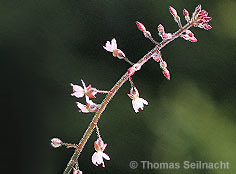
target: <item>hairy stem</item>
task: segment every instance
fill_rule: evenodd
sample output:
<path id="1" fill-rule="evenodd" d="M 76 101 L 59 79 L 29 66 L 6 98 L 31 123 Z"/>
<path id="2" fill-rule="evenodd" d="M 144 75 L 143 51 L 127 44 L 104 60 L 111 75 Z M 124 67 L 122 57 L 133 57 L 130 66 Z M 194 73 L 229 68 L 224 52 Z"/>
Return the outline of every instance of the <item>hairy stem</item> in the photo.
<path id="1" fill-rule="evenodd" d="M 75 150 L 75 151 L 67 165 L 66 169 L 64 170 L 64 174 L 69 174 L 72 168 L 76 163 L 77 160 L 85 145 L 92 133 L 97 124 L 98 120 L 99 122 L 100 117 L 107 106 L 109 102 L 123 84 L 129 79 L 129 75 L 127 71 L 113 87 L 107 95 L 103 101 L 100 108 L 99 109 L 95 114 L 87 129 L 84 134 L 77 147 Z M 138 63 L 142 66 L 144 64 L 150 59 L 151 59 L 153 54 L 157 52 L 158 54 L 162 48 L 172 41 L 177 38 L 184 32 L 192 26 L 192 22 L 185 25 L 185 26 L 181 28 L 173 34 L 171 39 L 165 40 L 164 40 L 159 44 L 158 44 L 150 51 L 137 62 Z"/>

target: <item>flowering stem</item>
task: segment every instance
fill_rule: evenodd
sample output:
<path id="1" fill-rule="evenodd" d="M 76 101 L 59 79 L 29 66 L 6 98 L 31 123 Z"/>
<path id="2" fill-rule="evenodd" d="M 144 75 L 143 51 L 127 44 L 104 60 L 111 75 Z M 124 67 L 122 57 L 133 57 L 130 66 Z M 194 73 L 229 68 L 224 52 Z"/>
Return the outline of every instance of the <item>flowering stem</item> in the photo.
<path id="1" fill-rule="evenodd" d="M 130 76 L 129 75 L 127 71 L 121 78 L 113 87 L 107 95 L 101 104 L 101 106 L 95 114 L 93 118 L 83 136 L 76 148 L 75 151 L 67 165 L 66 169 L 64 170 L 64 174 L 69 174 L 72 168 L 76 163 L 76 162 L 86 143 L 91 135 L 99 120 L 103 112 L 107 106 L 109 102 L 123 84 L 128 80 Z M 183 27 L 182 27 L 172 35 L 171 39 L 164 40 L 160 43 L 156 44 L 156 46 L 139 60 L 137 63 L 141 66 L 146 63 L 149 59 L 151 59 L 153 54 L 158 53 L 160 53 L 160 50 L 169 43 L 180 36 L 180 35 L 188 29 L 193 25 L 193 22 L 189 23 L 188 23 Z"/>

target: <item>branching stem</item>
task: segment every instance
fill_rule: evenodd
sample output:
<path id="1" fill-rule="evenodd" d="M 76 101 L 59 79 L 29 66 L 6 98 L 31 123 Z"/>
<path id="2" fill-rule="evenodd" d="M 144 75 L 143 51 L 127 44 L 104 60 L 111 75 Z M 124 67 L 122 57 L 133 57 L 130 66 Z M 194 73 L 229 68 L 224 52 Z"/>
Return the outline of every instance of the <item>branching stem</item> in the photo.
<path id="1" fill-rule="evenodd" d="M 113 87 L 107 95 L 101 104 L 101 106 L 97 112 L 95 114 L 92 120 L 84 134 L 77 147 L 75 150 L 75 151 L 67 165 L 66 169 L 64 170 L 64 174 L 69 174 L 72 168 L 76 163 L 76 162 L 86 143 L 91 135 L 99 120 L 103 112 L 112 98 L 123 84 L 128 80 L 130 76 L 129 75 L 127 71 Z M 192 26 L 193 22 L 191 22 L 182 27 L 172 35 L 172 38 L 167 40 L 163 40 L 160 44 L 158 44 L 150 51 L 140 59 L 137 63 L 141 65 L 141 66 L 146 63 L 149 59 L 151 59 L 153 54 L 161 52 L 159 51 L 169 43 L 177 38 L 184 32 Z"/>

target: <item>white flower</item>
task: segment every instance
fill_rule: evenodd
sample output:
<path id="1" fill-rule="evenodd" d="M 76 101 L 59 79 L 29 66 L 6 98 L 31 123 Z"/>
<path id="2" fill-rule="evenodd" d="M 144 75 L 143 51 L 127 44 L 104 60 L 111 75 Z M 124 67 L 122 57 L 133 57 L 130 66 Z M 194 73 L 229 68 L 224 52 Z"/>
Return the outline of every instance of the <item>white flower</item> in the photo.
<path id="1" fill-rule="evenodd" d="M 107 160 L 110 160 L 110 157 L 106 154 L 101 151 L 97 152 L 95 152 L 92 157 L 92 163 L 97 166 L 102 164 L 103 167 L 105 167 L 105 165 L 103 159 L 103 158 Z"/>
<path id="2" fill-rule="evenodd" d="M 139 112 L 139 109 L 143 110 L 144 105 L 148 105 L 148 102 L 142 98 L 139 97 L 139 93 L 136 87 L 132 87 L 130 91 L 130 94 L 127 95 L 132 99 L 132 103 L 134 111 L 137 113 Z"/>
<path id="3" fill-rule="evenodd" d="M 80 98 L 84 96 L 85 95 L 91 98 L 96 98 L 95 95 L 97 94 L 98 90 L 96 88 L 92 88 L 90 84 L 87 88 L 83 80 L 81 78 L 81 80 L 83 87 L 77 85 L 71 84 L 73 83 L 69 84 L 73 87 L 73 94 L 72 92 L 71 96 L 76 96 L 74 97 Z"/>
<path id="4" fill-rule="evenodd" d="M 136 97 L 138 98 L 133 99 L 132 102 L 133 108 L 137 114 L 138 113 L 140 108 L 141 109 L 143 110 L 144 104 L 147 105 L 148 105 L 148 102 L 142 98 Z"/>
<path id="5" fill-rule="evenodd" d="M 112 52 L 117 49 L 117 45 L 116 40 L 114 37 L 111 41 L 111 44 L 108 40 L 106 43 L 106 46 L 103 46 L 104 49 L 110 52 Z"/>
<path id="6" fill-rule="evenodd" d="M 103 140 L 100 138 L 98 138 L 94 143 L 94 147 L 96 151 L 92 156 L 92 163 L 97 166 L 102 164 L 103 167 L 105 167 L 105 165 L 103 159 L 103 158 L 107 160 L 110 160 L 110 157 L 102 151 L 106 150 L 105 149 L 107 145 L 108 144 L 104 144 Z"/>
<path id="7" fill-rule="evenodd" d="M 114 38 L 110 41 L 112 42 L 107 41 L 105 46 L 103 46 L 104 49 L 108 51 L 113 53 L 113 56 L 118 58 L 121 59 L 125 58 L 126 57 L 124 53 L 119 49 L 117 47 L 117 43 L 115 38 Z"/>
<path id="8" fill-rule="evenodd" d="M 78 111 L 81 112 L 86 113 L 93 112 L 97 112 L 99 107 L 98 105 L 93 102 L 91 101 L 93 100 L 89 100 L 89 99 L 86 95 L 86 105 L 79 103 L 81 102 L 76 102 L 77 105 L 80 110 Z"/>

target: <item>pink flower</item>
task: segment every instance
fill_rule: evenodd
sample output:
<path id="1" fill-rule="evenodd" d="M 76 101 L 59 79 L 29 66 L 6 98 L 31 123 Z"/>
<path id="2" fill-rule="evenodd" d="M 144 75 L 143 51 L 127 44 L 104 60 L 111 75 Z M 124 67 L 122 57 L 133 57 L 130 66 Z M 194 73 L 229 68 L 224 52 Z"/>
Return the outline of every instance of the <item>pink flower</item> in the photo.
<path id="1" fill-rule="evenodd" d="M 105 46 L 102 47 L 109 52 L 112 52 L 114 57 L 116 57 L 120 59 L 122 59 L 126 57 L 124 53 L 119 49 L 117 49 L 117 45 L 116 40 L 114 37 L 111 41 L 112 42 L 107 41 Z"/>
<path id="2" fill-rule="evenodd" d="M 100 138 L 98 138 L 97 141 L 94 142 L 94 147 L 96 151 L 92 156 L 92 163 L 97 166 L 102 164 L 103 167 L 105 167 L 105 165 L 103 159 L 104 158 L 106 160 L 110 160 L 110 157 L 102 151 L 106 150 L 105 149 L 107 145 L 108 144 L 104 144 L 103 140 Z"/>
<path id="3" fill-rule="evenodd" d="M 131 76 L 137 71 L 141 69 L 141 65 L 138 63 L 135 64 L 131 67 L 128 69 L 128 75 Z"/>
<path id="4" fill-rule="evenodd" d="M 95 95 L 97 94 L 98 90 L 96 88 L 92 88 L 90 84 L 87 88 L 83 80 L 81 78 L 81 80 L 83 87 L 77 85 L 71 84 L 73 83 L 69 84 L 73 87 L 73 94 L 72 92 L 71 96 L 76 96 L 74 97 L 80 98 L 84 96 L 85 95 L 91 98 L 96 98 Z"/>
<path id="5" fill-rule="evenodd" d="M 99 108 L 99 106 L 91 101 L 92 100 L 88 100 L 90 99 L 86 96 L 86 105 L 82 104 L 78 102 L 76 102 L 78 108 L 80 109 L 79 112 L 87 113 L 92 112 L 97 112 Z"/>
<path id="6" fill-rule="evenodd" d="M 142 98 L 139 97 L 139 93 L 136 87 L 132 87 L 130 91 L 130 94 L 127 95 L 132 99 L 132 103 L 134 111 L 137 113 L 139 112 L 139 109 L 143 110 L 144 105 L 148 105 L 148 102 Z"/>
<path id="7" fill-rule="evenodd" d="M 82 170 L 81 172 L 80 170 L 73 167 L 72 170 L 73 168 L 73 174 L 82 174 Z"/>

